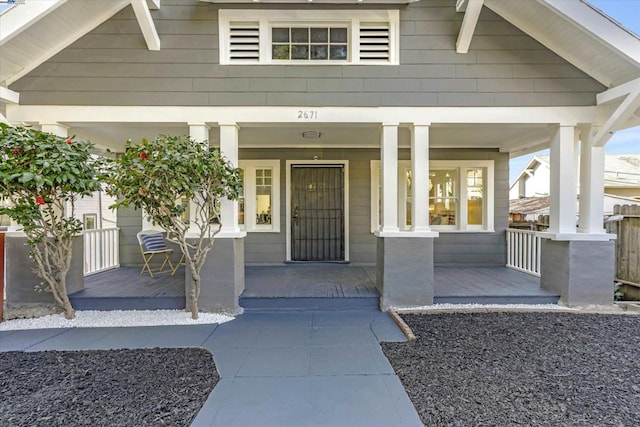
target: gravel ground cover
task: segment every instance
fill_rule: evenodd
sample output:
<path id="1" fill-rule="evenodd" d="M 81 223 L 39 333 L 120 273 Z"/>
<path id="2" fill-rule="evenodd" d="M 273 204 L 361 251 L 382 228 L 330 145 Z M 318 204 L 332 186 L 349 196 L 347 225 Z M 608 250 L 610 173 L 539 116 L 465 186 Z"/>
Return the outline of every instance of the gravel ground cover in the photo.
<path id="1" fill-rule="evenodd" d="M 401 315 L 417 337 L 416 341 L 405 343 L 382 343 L 383 350 L 393 366 L 425 425 L 434 426 L 526 425 L 533 426 L 640 426 L 640 316 L 559 313 L 453 313 L 451 314 Z"/>
<path id="2" fill-rule="evenodd" d="M 25 426 L 188 426 L 201 408 L 209 394 L 219 379 L 211 353 L 203 349 L 192 348 L 174 349 L 156 349 L 137 350 L 63 351 L 29 352 L 0 352 L 0 425 L 4 427 Z"/>
<path id="3" fill-rule="evenodd" d="M 122 327 L 145 326 L 174 325 L 213 324 L 220 324 L 234 319 L 234 317 L 215 313 L 199 313 L 199 319 L 195 320 L 191 318 L 191 313 L 184 310 L 116 310 L 110 311 L 78 310 L 74 319 L 70 320 L 65 319 L 63 314 L 54 314 L 36 318 L 16 319 L 0 322 L 0 331 L 51 328 L 73 328 Z"/>

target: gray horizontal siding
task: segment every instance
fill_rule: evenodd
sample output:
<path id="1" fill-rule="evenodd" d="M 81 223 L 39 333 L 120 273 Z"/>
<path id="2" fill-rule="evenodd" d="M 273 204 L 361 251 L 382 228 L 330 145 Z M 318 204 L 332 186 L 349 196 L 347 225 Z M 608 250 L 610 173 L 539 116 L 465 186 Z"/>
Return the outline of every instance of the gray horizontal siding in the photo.
<path id="1" fill-rule="evenodd" d="M 240 159 L 281 159 L 280 217 L 281 231 L 276 233 L 249 232 L 245 240 L 245 263 L 250 264 L 281 264 L 286 258 L 286 159 L 310 159 L 317 155 L 324 160 L 349 160 L 349 196 L 350 258 L 352 263 L 365 264 L 374 264 L 376 260 L 376 239 L 370 230 L 371 191 L 370 186 L 370 161 L 379 159 L 379 149 L 273 149 L 267 151 L 255 149 L 240 149 Z M 433 160 L 494 160 L 495 176 L 494 224 L 495 233 L 441 233 L 434 243 L 434 261 L 439 265 L 504 265 L 506 254 L 505 232 L 508 222 L 508 155 L 494 151 L 478 150 L 454 150 L 432 149 L 429 156 Z M 142 261 L 136 236 L 142 225 L 141 212 L 133 209 L 119 209 L 118 214 L 118 225 L 120 229 L 120 256 L 122 265 L 141 265 Z M 409 157 L 409 150 L 400 150 L 398 158 L 405 159 Z"/>
<path id="2" fill-rule="evenodd" d="M 117 226 L 120 227 L 119 244 L 119 255 L 120 265 L 124 267 L 129 266 L 137 266 L 142 267 L 143 261 L 138 240 L 137 239 L 137 234 L 142 228 L 142 212 L 133 208 L 119 208 L 117 211 Z M 167 246 L 174 250 L 172 261 L 174 265 L 179 261 L 181 252 L 178 245 L 167 241 Z M 152 260 L 151 264 L 154 268 L 162 263 L 164 258 L 156 255 Z"/>
<path id="3" fill-rule="evenodd" d="M 400 66 L 248 66 L 219 66 L 217 6 L 197 0 L 163 0 L 161 9 L 151 12 L 163 45 L 160 51 L 148 51 L 131 7 L 126 8 L 12 85 L 11 89 L 21 92 L 21 104 L 130 105 L 167 105 L 222 106 L 226 105 L 377 106 L 519 106 L 595 105 L 595 93 L 605 89 L 585 74 L 486 8 L 483 10 L 468 54 L 456 54 L 455 45 L 463 15 L 455 11 L 455 0 L 422 1 L 400 8 Z M 312 5 L 316 8 L 350 9 L 354 6 Z"/>
<path id="4" fill-rule="evenodd" d="M 141 255 L 138 241 L 136 235 L 142 229 L 142 216 L 141 212 L 132 208 L 119 208 L 117 211 L 117 225 L 120 229 L 119 244 L 120 265 L 125 266 L 135 266 L 142 265 L 143 261 Z"/>
<path id="5" fill-rule="evenodd" d="M 371 149 L 272 149 L 267 151 L 255 149 L 241 149 L 239 153 L 240 159 L 281 159 L 280 190 L 280 214 L 281 232 L 277 233 L 249 232 L 245 241 L 245 263 L 250 264 L 265 264 L 282 263 L 286 258 L 286 159 L 298 160 L 311 159 L 316 156 L 324 160 L 349 160 L 349 216 L 350 238 L 350 258 L 352 263 L 375 263 L 375 238 L 370 231 L 370 160 L 379 158 L 379 150 Z"/>
<path id="6" fill-rule="evenodd" d="M 350 150 L 332 149 L 274 149 L 266 151 L 255 149 L 240 149 L 240 159 L 281 159 L 281 192 L 280 196 L 281 216 L 281 233 L 248 233 L 245 243 L 245 261 L 249 264 L 268 264 L 281 263 L 285 260 L 286 234 L 286 170 L 285 159 L 310 159 L 317 155 L 324 160 L 349 160 L 349 198 L 350 258 L 352 263 L 374 264 L 376 259 L 376 239 L 371 232 L 370 219 L 371 201 L 370 178 L 370 161 L 379 159 L 379 149 L 354 149 Z M 495 176 L 494 224 L 495 233 L 441 233 L 434 246 L 436 263 L 442 265 L 504 265 L 506 254 L 505 231 L 508 221 L 508 155 L 494 151 L 478 150 L 454 150 L 432 149 L 429 156 L 434 160 L 494 160 Z M 404 160 L 409 157 L 409 150 L 400 150 L 399 157 Z"/>

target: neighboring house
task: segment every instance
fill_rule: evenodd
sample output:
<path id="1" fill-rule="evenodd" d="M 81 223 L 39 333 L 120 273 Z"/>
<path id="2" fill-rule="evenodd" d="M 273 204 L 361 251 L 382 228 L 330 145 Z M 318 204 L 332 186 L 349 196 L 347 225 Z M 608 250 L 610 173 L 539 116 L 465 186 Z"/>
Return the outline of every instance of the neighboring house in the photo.
<path id="1" fill-rule="evenodd" d="M 550 201 L 549 196 L 538 196 L 536 197 L 524 197 L 516 199 L 510 199 L 509 204 L 509 210 L 510 226 L 516 225 L 521 228 L 523 226 L 539 230 L 544 229 L 548 226 L 548 217 L 550 213 Z M 603 203 L 603 220 L 614 214 L 614 208 L 617 204 L 621 206 L 628 205 L 640 205 L 640 200 L 607 194 L 604 194 Z M 576 212 L 579 212 L 579 198 L 576 202 Z M 578 223 L 579 217 L 576 213 L 576 226 Z"/>
<path id="2" fill-rule="evenodd" d="M 640 201 L 640 154 L 620 154 L 616 155 L 605 155 L 604 166 L 604 195 L 617 196 Z M 511 200 L 523 198 L 546 196 L 550 195 L 550 172 L 551 168 L 549 155 L 536 155 L 530 160 L 510 186 L 509 196 Z"/>
<path id="3" fill-rule="evenodd" d="M 548 216 L 550 212 L 550 178 L 551 168 L 549 155 L 535 155 L 526 165 L 517 177 L 511 184 L 509 193 L 510 199 L 509 205 L 510 223 L 522 227 L 524 222 L 533 224 L 536 229 L 545 228 L 547 224 L 540 222 L 540 216 Z M 613 214 L 615 205 L 640 205 L 640 154 L 623 154 L 621 155 L 606 155 L 604 159 L 604 173 L 603 216 L 606 217 Z M 575 208 L 577 225 L 579 214 L 579 199 L 580 187 L 578 182 L 578 191 Z M 579 176 L 579 166 L 576 172 Z"/>
<path id="4" fill-rule="evenodd" d="M 243 286 L 242 265 L 313 261 L 377 264 L 382 305 L 421 305 L 433 302 L 433 266 L 505 265 L 509 204 L 509 156 L 551 147 L 550 224 L 546 249 L 552 258 L 544 259 L 542 287 L 557 287 L 566 301 L 610 301 L 608 258 L 613 270 L 613 249 L 596 212 L 601 212 L 602 189 L 596 180 L 602 173 L 601 151 L 611 132 L 637 125 L 640 102 L 640 39 L 581 0 L 466 0 L 308 1 L 127 0 L 51 1 L 33 9 L 34 1 L 16 6 L 0 16 L 1 97 L 8 122 L 31 124 L 60 135 L 74 134 L 119 152 L 126 142 L 163 133 L 186 134 L 219 148 L 228 159 L 244 170 L 245 190 L 240 202 L 222 202 L 222 230 L 211 260 L 229 268 L 218 268 L 214 280 L 221 304 L 232 309 Z M 121 265 L 140 263 L 134 236 L 142 226 L 141 213 L 122 209 L 117 215 L 121 231 Z M 574 227 L 576 137 L 580 139 L 584 199 L 579 232 Z M 573 272 L 595 270 L 576 300 L 573 296 Z M 578 248 L 580 256 L 560 256 Z"/>

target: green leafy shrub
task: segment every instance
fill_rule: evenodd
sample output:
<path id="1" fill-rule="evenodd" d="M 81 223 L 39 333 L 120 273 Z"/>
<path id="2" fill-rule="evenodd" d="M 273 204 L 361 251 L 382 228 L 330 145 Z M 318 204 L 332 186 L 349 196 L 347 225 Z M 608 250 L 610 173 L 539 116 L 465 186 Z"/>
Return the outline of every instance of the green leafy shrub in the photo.
<path id="1" fill-rule="evenodd" d="M 44 288 L 51 291 L 55 300 L 63 309 L 67 319 L 72 319 L 75 314 L 67 295 L 66 276 L 71 264 L 73 239 L 82 231 L 82 223 L 74 217 L 76 197 L 89 196 L 100 187 L 97 178 L 99 161 L 91 156 L 92 143 L 56 136 L 30 128 L 1 125 L 0 133 L 0 197 L 10 201 L 9 205 L 0 208 L 0 214 L 5 214 L 21 225 L 31 250 L 31 257 L 35 264 L 34 272 L 42 281 Z"/>
<path id="2" fill-rule="evenodd" d="M 219 207 L 221 198 L 237 199 L 241 186 L 239 169 L 235 168 L 215 150 L 202 143 L 192 141 L 188 136 L 169 136 L 161 135 L 151 141 L 145 140 L 137 144 L 127 140 L 125 153 L 111 161 L 105 178 L 108 184 L 108 193 L 117 196 L 119 200 L 111 207 L 130 206 L 143 209 L 152 221 L 166 230 L 173 241 L 177 243 L 185 256 L 185 266 L 190 269 L 192 279 L 187 304 L 194 319 L 198 318 L 198 302 L 201 286 L 200 272 L 208 253 L 213 247 L 215 234 L 220 230 L 221 225 Z M 189 206 L 189 201 L 193 201 L 191 217 L 191 222 L 184 215 Z M 186 233 L 195 231 L 196 235 Z"/>

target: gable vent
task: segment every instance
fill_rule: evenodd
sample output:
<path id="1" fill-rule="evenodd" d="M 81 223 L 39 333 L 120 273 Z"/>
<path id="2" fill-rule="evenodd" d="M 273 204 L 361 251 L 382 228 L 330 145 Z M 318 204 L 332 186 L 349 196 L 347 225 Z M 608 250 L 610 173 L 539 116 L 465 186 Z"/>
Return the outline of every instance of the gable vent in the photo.
<path id="1" fill-rule="evenodd" d="M 259 62 L 259 26 L 257 22 L 231 22 L 229 28 L 229 61 L 255 62 Z"/>
<path id="2" fill-rule="evenodd" d="M 363 22 L 360 26 L 360 30 L 359 34 L 360 38 L 360 44 L 359 48 L 360 54 L 360 61 L 390 61 L 390 31 L 388 23 L 367 23 Z"/>

